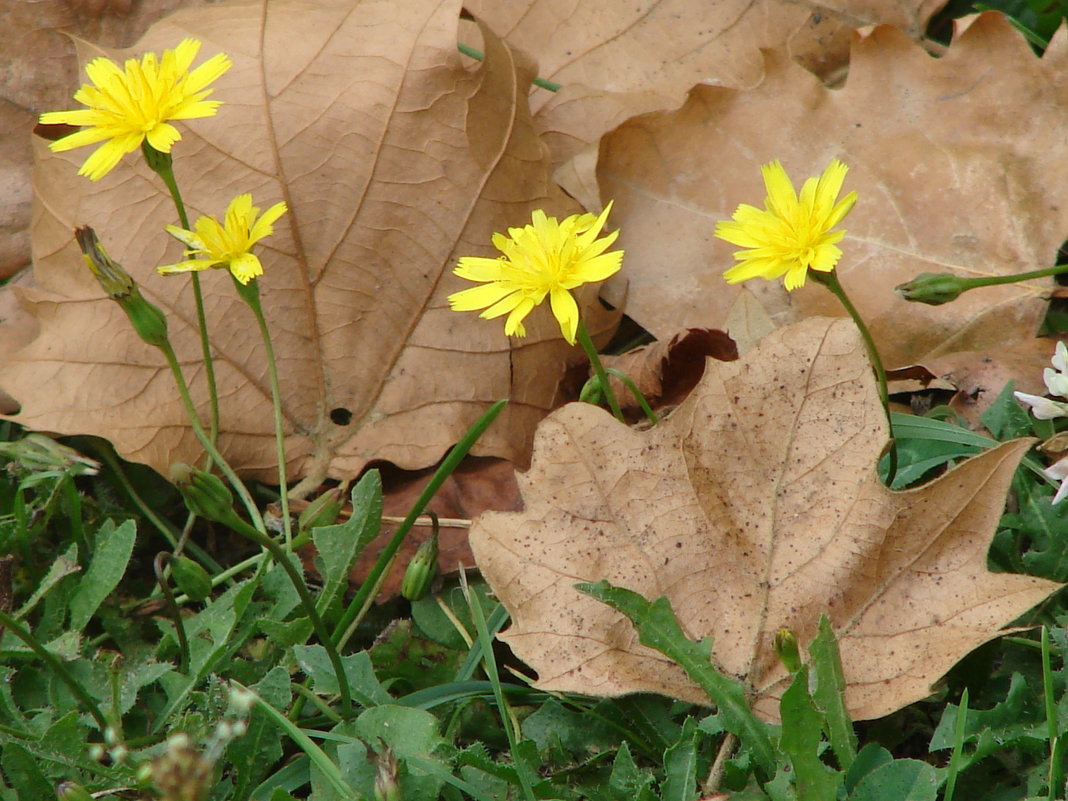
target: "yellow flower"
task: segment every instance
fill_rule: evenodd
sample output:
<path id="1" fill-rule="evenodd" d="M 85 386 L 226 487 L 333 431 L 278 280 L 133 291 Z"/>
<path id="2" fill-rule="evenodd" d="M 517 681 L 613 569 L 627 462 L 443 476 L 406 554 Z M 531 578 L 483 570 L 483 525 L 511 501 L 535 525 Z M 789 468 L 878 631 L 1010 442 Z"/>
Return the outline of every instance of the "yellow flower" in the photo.
<path id="1" fill-rule="evenodd" d="M 140 60 L 128 59 L 122 69 L 108 58 L 98 57 L 87 65 L 86 72 L 92 83 L 83 85 L 73 97 L 88 108 L 44 113 L 39 119 L 42 124 L 65 124 L 84 128 L 50 144 L 52 151 L 63 151 L 104 141 L 85 161 L 78 173 L 97 181 L 116 166 L 123 156 L 139 148 L 146 139 L 151 147 L 162 153 L 169 153 L 173 144 L 181 138 L 179 131 L 167 121 L 213 116 L 221 102 L 204 100 L 213 90 L 205 88 L 228 70 L 232 63 L 226 54 L 218 54 L 190 72 L 189 68 L 202 44 L 188 37 L 173 50 L 165 50 L 159 60 L 154 52 L 146 53 Z"/>
<path id="2" fill-rule="evenodd" d="M 780 162 L 776 161 L 761 167 L 767 193 L 764 210 L 742 203 L 733 214 L 733 222 L 723 221 L 716 224 L 715 237 L 747 249 L 735 252 L 734 257 L 740 263 L 724 272 L 725 281 L 732 284 L 758 277 L 771 280 L 785 275 L 784 286 L 788 291 L 804 286 L 808 269 L 823 272 L 832 272 L 842 253 L 836 245 L 844 236 L 845 230 L 832 231 L 852 209 L 857 197 L 856 191 L 837 201 L 848 167 L 835 158 L 818 179 L 810 178 L 805 181 L 799 197 Z"/>
<path id="3" fill-rule="evenodd" d="M 169 233 L 187 246 L 186 259 L 178 263 L 157 267 L 158 272 L 163 275 L 202 270 L 209 267 L 228 269 L 243 286 L 264 272 L 259 259 L 249 251 L 256 242 L 273 233 L 273 225 L 288 209 L 284 202 L 276 203 L 257 219 L 259 208 L 252 205 L 251 194 L 243 194 L 234 198 L 228 206 L 223 225 L 210 216 L 201 216 L 194 225 L 194 232 L 171 225 L 166 227 Z"/>
<path id="4" fill-rule="evenodd" d="M 453 272 L 463 278 L 485 284 L 451 294 L 448 298 L 451 308 L 458 311 L 484 310 L 480 316 L 489 319 L 508 314 L 505 326 L 505 335 L 525 336 L 524 318 L 549 295 L 551 310 L 560 325 L 562 334 L 569 344 L 575 344 L 579 317 L 578 305 L 569 291 L 583 284 L 605 280 L 620 269 L 623 251 L 604 252 L 617 238 L 618 230 L 598 239 L 612 206 L 611 201 L 599 217 L 592 214 L 572 215 L 560 221 L 538 209 L 532 213 L 532 223 L 521 228 L 510 228 L 507 235 L 493 234 L 493 244 L 503 255 L 497 258 L 463 257 Z"/>

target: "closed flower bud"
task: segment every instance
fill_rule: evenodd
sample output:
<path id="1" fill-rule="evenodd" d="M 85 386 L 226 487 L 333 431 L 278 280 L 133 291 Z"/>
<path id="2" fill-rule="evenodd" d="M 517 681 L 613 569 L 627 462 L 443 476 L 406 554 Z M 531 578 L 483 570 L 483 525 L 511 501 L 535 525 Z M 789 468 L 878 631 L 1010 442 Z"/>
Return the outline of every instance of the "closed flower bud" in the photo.
<path id="1" fill-rule="evenodd" d="M 55 794 L 59 801 L 92 801 L 92 797 L 86 789 L 81 785 L 70 780 L 61 782 L 55 786 Z"/>
<path id="2" fill-rule="evenodd" d="M 376 776 L 374 784 L 374 791 L 375 801 L 403 801 L 403 796 L 398 778 L 397 760 L 391 747 L 385 746 L 383 752 L 374 757 L 376 768 Z"/>
<path id="3" fill-rule="evenodd" d="M 220 478 L 216 476 L 181 463 L 177 463 L 171 466 L 170 476 L 182 495 L 188 509 L 196 515 L 212 521 L 226 523 L 234 516 L 232 494 Z"/>
<path id="4" fill-rule="evenodd" d="M 123 308 L 138 335 L 148 344 L 159 347 L 167 342 L 168 336 L 166 319 L 161 310 L 142 296 L 136 283 L 123 267 L 110 258 L 91 227 L 75 228 L 75 236 L 87 265 L 104 291 Z"/>
<path id="5" fill-rule="evenodd" d="M 779 629 L 774 638 L 774 647 L 781 661 L 789 672 L 796 673 L 802 666 L 796 636 L 788 629 Z"/>
<path id="6" fill-rule="evenodd" d="M 894 292 L 907 301 L 924 303 L 930 305 L 940 305 L 952 301 L 969 288 L 969 283 L 964 279 L 949 273 L 922 273 L 909 282 L 896 286 Z"/>
<path id="7" fill-rule="evenodd" d="M 298 520 L 298 531 L 307 531 L 314 527 L 332 525 L 336 522 L 343 506 L 344 501 L 342 491 L 337 488 L 330 488 L 313 500 L 300 514 Z"/>
<path id="8" fill-rule="evenodd" d="M 434 529 L 430 537 L 421 544 L 410 561 L 403 577 L 401 587 L 401 595 L 410 601 L 416 601 L 423 597 L 429 589 L 437 573 L 438 541 L 438 531 L 435 519 Z"/>
<path id="9" fill-rule="evenodd" d="M 172 578 L 179 589 L 195 602 L 204 601 L 212 592 L 212 580 L 207 571 L 199 564 L 185 556 L 179 556 L 171 559 L 170 565 Z"/>

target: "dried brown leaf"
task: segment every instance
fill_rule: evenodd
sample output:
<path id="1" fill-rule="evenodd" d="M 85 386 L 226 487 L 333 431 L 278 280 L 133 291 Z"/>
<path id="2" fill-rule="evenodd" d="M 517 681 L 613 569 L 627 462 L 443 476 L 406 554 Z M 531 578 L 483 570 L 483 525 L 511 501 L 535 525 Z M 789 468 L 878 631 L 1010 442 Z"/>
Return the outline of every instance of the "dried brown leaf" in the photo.
<path id="1" fill-rule="evenodd" d="M 636 348 L 621 355 L 601 357 L 605 368 L 614 368 L 628 376 L 652 407 L 670 406 L 678 403 L 695 387 L 704 371 L 707 357 L 723 360 L 737 359 L 738 351 L 734 342 L 725 332 L 706 329 L 685 329 L 664 340 L 659 340 L 649 345 Z M 635 417 L 642 415 L 640 405 L 630 389 L 617 377 L 610 376 L 609 381 L 623 410 Z"/>
<path id="2" fill-rule="evenodd" d="M 528 339 L 509 341 L 499 323 L 449 311 L 445 295 L 467 284 L 450 273 L 458 255 L 494 255 L 490 234 L 522 222 L 535 207 L 562 216 L 579 210 L 552 182 L 548 158 L 530 123 L 527 99 L 531 69 L 487 31 L 485 63 L 466 68 L 455 47 L 459 2 L 278 2 L 217 5 L 180 12 L 155 26 L 131 54 L 172 47 L 186 35 L 203 40 L 202 58 L 224 50 L 235 65 L 216 85 L 215 98 L 225 102 L 217 116 L 184 124 L 174 163 L 191 215 L 222 213 L 233 194 L 250 192 L 261 207 L 285 199 L 290 210 L 261 249 L 263 301 L 279 358 L 290 475 L 349 477 L 375 458 L 413 469 L 433 464 L 493 400 L 511 398 L 508 408 L 475 448 L 478 453 L 525 461 L 534 424 L 556 401 L 558 376 L 581 355 L 564 343 L 547 307 L 531 314 Z M 132 156 L 95 185 L 74 174 L 88 151 L 51 154 L 38 139 L 34 180 L 39 199 L 33 234 L 37 289 L 21 295 L 42 328 L 40 338 L 8 359 L 0 371 L 0 384 L 23 405 L 18 421 L 35 429 L 106 436 L 125 457 L 164 470 L 171 461 L 195 461 L 200 453 L 159 352 L 136 339 L 118 307 L 105 300 L 84 267 L 70 234 L 74 225 L 92 224 L 114 257 L 138 279 L 146 295 L 168 313 L 174 343 L 204 413 L 206 404 L 189 280 L 155 275 L 154 266 L 178 261 L 182 247 L 162 231 L 175 215 L 159 180 Z M 269 479 L 275 471 L 273 427 L 265 362 L 252 316 L 235 296 L 228 275 L 211 270 L 203 278 L 222 403 L 222 451 L 244 473 Z M 588 287 L 580 299 L 593 334 L 609 334 L 619 314 L 602 311 Z M 101 51 L 83 44 L 82 61 Z"/>
<path id="3" fill-rule="evenodd" d="M 1068 104 L 1068 34 L 1062 29 L 1040 59 L 1000 13 L 978 15 L 940 59 L 934 59 L 899 31 L 883 25 L 856 39 L 844 88 L 833 91 L 780 53 L 766 53 L 764 80 L 750 91 L 697 85 L 679 110 L 636 117 L 603 138 L 598 172 L 603 199 L 614 198 L 631 286 L 628 314 L 657 336 L 682 326 L 722 327 L 740 288 L 723 285 L 722 272 L 733 263 L 732 246 L 711 236 L 715 221 L 728 218 L 739 203 L 759 204 L 764 196 L 759 165 L 779 158 L 795 180 L 820 173 L 833 156 L 852 166 L 845 187 L 859 192 L 858 204 L 842 226 L 848 230 L 839 269 L 842 282 L 871 328 L 888 367 L 920 362 L 945 353 L 989 348 L 1032 337 L 1044 312 L 1049 279 L 971 291 L 949 305 L 930 307 L 902 302 L 891 290 L 919 273 L 950 271 L 963 276 L 1002 276 L 1050 266 L 1068 228 L 1068 145 L 1059 129 Z M 748 285 L 779 324 L 811 314 L 844 314 L 831 294 L 813 282 L 787 297 L 777 282 L 749 281 Z M 790 304 L 781 315 L 773 310 L 785 300 Z"/>
<path id="4" fill-rule="evenodd" d="M 630 430 L 590 405 L 572 404 L 552 414 L 539 428 L 531 470 L 519 477 L 525 512 L 483 515 L 471 529 L 471 542 L 478 564 L 513 618 L 504 638 L 539 674 L 539 687 L 604 696 L 649 690 L 698 703 L 708 701 L 679 668 L 637 642 L 634 630 L 620 614 L 573 589 L 576 582 L 605 579 L 651 598 L 667 595 L 688 637 L 714 636 L 713 659 L 719 668 L 748 682 L 758 713 L 772 720 L 788 678 L 771 645 L 776 630 L 788 628 L 804 646 L 816 634 L 819 615 L 828 614 L 839 639 L 847 684 L 846 702 L 855 719 L 878 717 L 929 694 L 932 683 L 968 651 L 1000 634 L 1002 627 L 1062 585 L 1038 578 L 988 572 L 985 559 L 1013 472 L 1029 442 L 1012 441 L 971 459 L 921 489 L 891 492 L 877 479 L 875 465 L 888 433 L 862 342 L 851 322 L 814 318 L 777 331 L 736 362 L 710 361 L 700 385 L 667 421 L 643 433 Z"/>

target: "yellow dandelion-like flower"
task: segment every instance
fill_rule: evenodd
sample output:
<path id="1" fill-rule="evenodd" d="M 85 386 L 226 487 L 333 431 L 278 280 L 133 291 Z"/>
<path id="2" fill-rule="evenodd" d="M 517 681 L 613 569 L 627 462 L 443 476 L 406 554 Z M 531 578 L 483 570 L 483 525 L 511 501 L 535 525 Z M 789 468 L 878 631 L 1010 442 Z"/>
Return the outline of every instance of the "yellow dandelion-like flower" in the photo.
<path id="1" fill-rule="evenodd" d="M 580 285 L 604 280 L 620 269 L 623 254 L 621 250 L 605 252 L 618 236 L 618 230 L 599 238 L 612 206 L 611 201 L 599 216 L 588 213 L 570 216 L 560 221 L 538 209 L 532 213 L 532 223 L 521 228 L 510 228 L 507 235 L 493 234 L 493 244 L 503 255 L 497 258 L 463 257 L 453 272 L 463 278 L 484 284 L 451 294 L 448 298 L 451 308 L 458 311 L 484 310 L 480 316 L 489 319 L 508 314 L 505 326 L 505 335 L 525 336 L 524 318 L 548 296 L 552 312 L 560 325 L 562 334 L 569 344 L 575 344 L 579 318 L 578 306 L 570 291 Z"/>
<path id="2" fill-rule="evenodd" d="M 228 269 L 243 286 L 264 272 L 258 256 L 250 252 L 255 243 L 273 233 L 273 225 L 288 209 L 284 202 L 276 203 L 257 219 L 260 209 L 252 205 L 251 194 L 243 194 L 234 198 L 228 206 L 223 225 L 210 216 L 202 216 L 196 221 L 193 232 L 174 226 L 167 226 L 167 231 L 187 246 L 186 259 L 175 264 L 160 266 L 156 269 L 163 275 L 202 270 L 210 267 Z"/>
<path id="3" fill-rule="evenodd" d="M 734 257 L 740 263 L 724 272 L 725 281 L 732 284 L 758 277 L 771 280 L 784 276 L 784 286 L 788 291 L 804 286 L 808 269 L 820 272 L 832 272 L 842 254 L 837 245 L 846 231 L 831 231 L 853 209 L 858 193 L 851 192 L 839 201 L 838 196 L 848 169 L 841 161 L 834 159 L 819 178 L 807 178 L 798 196 L 780 161 L 775 161 L 761 167 L 767 193 L 764 210 L 745 204 L 739 205 L 730 221 L 717 222 L 714 236 L 746 249 L 735 252 Z"/>
<path id="4" fill-rule="evenodd" d="M 188 70 L 201 46 L 199 41 L 188 37 L 172 50 L 165 50 L 160 58 L 153 52 L 146 53 L 140 60 L 128 59 L 123 69 L 106 57 L 94 58 L 85 68 L 91 83 L 83 85 L 73 97 L 88 108 L 44 113 L 40 118 L 41 124 L 69 124 L 83 129 L 51 143 L 50 148 L 58 152 L 103 142 L 84 162 L 78 173 L 97 181 L 115 167 L 124 155 L 138 149 L 144 141 L 160 153 L 169 153 L 173 144 L 181 138 L 180 131 L 167 121 L 213 116 L 221 102 L 204 100 L 214 90 L 206 88 L 229 69 L 233 62 L 224 54 L 217 54 L 193 70 Z"/>

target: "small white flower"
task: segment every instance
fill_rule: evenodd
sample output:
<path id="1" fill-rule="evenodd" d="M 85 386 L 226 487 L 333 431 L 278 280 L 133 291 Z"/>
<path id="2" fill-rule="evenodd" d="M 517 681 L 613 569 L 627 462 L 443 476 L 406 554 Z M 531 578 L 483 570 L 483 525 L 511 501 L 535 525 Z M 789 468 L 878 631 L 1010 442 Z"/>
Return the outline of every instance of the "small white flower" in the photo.
<path id="1" fill-rule="evenodd" d="M 1052 504 L 1056 504 L 1068 496 L 1068 460 L 1066 456 L 1043 470 L 1044 474 L 1051 479 L 1061 482 L 1057 492 L 1052 500 Z"/>
<path id="2" fill-rule="evenodd" d="M 1015 397 L 1022 403 L 1030 407 L 1035 417 L 1040 420 L 1048 420 L 1068 416 L 1068 404 L 1056 401 L 1043 397 L 1020 392 L 1014 392 Z"/>

